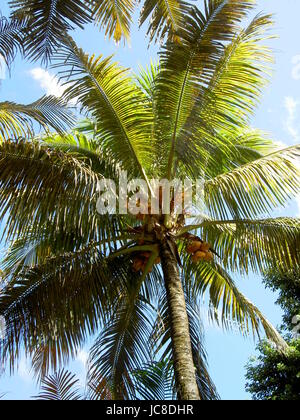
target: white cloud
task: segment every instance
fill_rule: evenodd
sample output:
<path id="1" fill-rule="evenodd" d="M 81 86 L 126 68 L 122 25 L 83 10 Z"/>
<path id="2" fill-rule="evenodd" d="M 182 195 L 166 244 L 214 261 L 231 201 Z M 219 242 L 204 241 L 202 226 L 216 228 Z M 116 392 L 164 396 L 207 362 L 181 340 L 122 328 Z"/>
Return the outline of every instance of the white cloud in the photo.
<path id="1" fill-rule="evenodd" d="M 84 368 L 86 367 L 89 355 L 88 354 L 85 350 L 81 350 L 77 353 L 76 360 L 81 363 L 83 363 L 81 364 L 85 367 Z"/>
<path id="2" fill-rule="evenodd" d="M 5 80 L 6 78 L 6 67 L 7 67 L 4 59 L 0 54 L 0 80 Z"/>
<path id="3" fill-rule="evenodd" d="M 292 78 L 295 80 L 300 80 L 300 55 L 297 55 L 292 58 L 293 69 L 292 70 Z"/>
<path id="4" fill-rule="evenodd" d="M 51 75 L 48 71 L 41 68 L 35 68 L 30 71 L 30 75 L 34 78 L 33 79 L 39 82 L 40 87 L 44 90 L 47 95 L 53 95 L 51 96 L 59 97 L 63 95 L 65 89 L 59 82 L 58 78 L 53 75 Z"/>
<path id="5" fill-rule="evenodd" d="M 300 105 L 300 101 L 290 96 L 285 98 L 284 104 L 286 111 L 287 109 L 288 114 L 287 118 L 285 122 L 285 126 L 287 130 L 292 137 L 294 141 L 294 142 L 298 142 L 300 139 L 300 128 L 297 116 L 298 116 L 298 109 Z"/>
<path id="6" fill-rule="evenodd" d="M 41 68 L 34 68 L 29 72 L 32 78 L 38 82 L 40 86 L 45 92 L 48 95 L 54 96 L 59 98 L 63 95 L 69 84 L 61 85 L 58 78 L 47 71 Z M 73 98 L 75 99 L 70 100 L 69 105 L 73 106 L 77 106 L 77 98 Z"/>

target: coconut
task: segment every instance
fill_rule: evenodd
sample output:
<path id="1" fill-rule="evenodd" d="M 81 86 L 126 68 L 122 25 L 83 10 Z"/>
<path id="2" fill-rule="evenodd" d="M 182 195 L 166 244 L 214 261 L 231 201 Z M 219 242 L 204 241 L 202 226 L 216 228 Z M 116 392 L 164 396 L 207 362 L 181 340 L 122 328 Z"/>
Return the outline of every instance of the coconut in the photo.
<path id="1" fill-rule="evenodd" d="M 206 252 L 210 251 L 211 246 L 210 245 L 209 243 L 203 242 L 201 245 L 201 251 L 208 253 Z"/>
<path id="2" fill-rule="evenodd" d="M 195 253 L 195 257 L 196 257 L 200 260 L 201 260 L 205 259 L 206 255 L 206 253 L 202 251 L 198 251 Z"/>
<path id="3" fill-rule="evenodd" d="M 201 251 L 197 251 L 192 257 L 192 261 L 195 263 L 200 262 L 198 261 L 204 260 L 204 259 L 206 255 L 205 253 Z"/>
<path id="4" fill-rule="evenodd" d="M 193 254 L 201 249 L 201 242 L 199 241 L 193 241 L 191 242 L 190 242 L 186 249 L 187 253 L 192 254 Z"/>
<path id="5" fill-rule="evenodd" d="M 207 262 L 209 262 L 213 261 L 214 257 L 213 253 L 210 251 L 206 253 L 205 256 L 204 260 Z"/>

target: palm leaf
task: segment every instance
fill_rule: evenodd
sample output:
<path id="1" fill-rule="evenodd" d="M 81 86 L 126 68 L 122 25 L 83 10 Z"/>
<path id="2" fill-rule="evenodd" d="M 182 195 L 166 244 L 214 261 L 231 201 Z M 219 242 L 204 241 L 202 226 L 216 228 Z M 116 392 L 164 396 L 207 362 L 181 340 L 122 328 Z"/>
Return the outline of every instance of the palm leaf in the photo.
<path id="1" fill-rule="evenodd" d="M 5 64 L 9 67 L 14 59 L 17 52 L 22 50 L 22 42 L 23 36 L 22 31 L 25 25 L 25 22 L 21 22 L 14 19 L 9 20 L 2 16 L 0 16 L 0 55 L 4 60 Z"/>
<path id="2" fill-rule="evenodd" d="M 99 337 L 91 350 L 89 366 L 89 383 L 94 384 L 92 391 L 92 397 L 100 399 L 110 396 L 114 399 L 136 399 L 136 392 L 132 375 L 135 371 L 143 366 L 147 361 L 151 359 L 151 350 L 149 344 L 149 339 L 151 332 L 149 318 L 152 310 L 140 293 L 141 283 L 131 275 L 131 280 L 129 277 L 125 288 L 121 292 L 119 301 L 115 311 L 109 321 L 104 327 Z"/>
<path id="3" fill-rule="evenodd" d="M 290 269 L 296 265 L 299 258 L 299 251 L 300 229 L 299 219 L 291 218 L 277 218 L 273 219 L 243 220 L 226 220 L 218 221 L 210 219 L 203 220 L 199 225 L 189 225 L 180 233 L 198 231 L 198 235 L 210 243 L 223 262 L 224 267 L 232 272 L 249 273 L 249 271 L 263 273 L 272 267 L 280 266 L 286 270 Z"/>
<path id="4" fill-rule="evenodd" d="M 168 34 L 171 38 L 178 33 L 183 22 L 184 14 L 188 13 L 189 9 L 187 2 L 180 0 L 145 0 L 141 13 L 140 23 L 143 24 L 150 18 L 150 23 L 148 27 L 148 34 L 150 37 L 150 41 L 154 40 L 163 39 Z"/>
<path id="5" fill-rule="evenodd" d="M 172 373 L 170 369 L 170 361 L 161 360 L 161 361 L 148 364 L 141 369 L 136 371 L 133 375 L 136 382 L 135 388 L 138 395 L 144 400 L 160 401 L 171 400 L 173 399 L 173 390 L 174 386 Z"/>
<path id="6" fill-rule="evenodd" d="M 145 169 L 149 164 L 151 153 L 151 145 L 150 141 L 152 116 L 148 109 L 144 107 L 145 97 L 141 90 L 134 83 L 133 78 L 128 75 L 128 71 L 116 64 L 111 62 L 111 58 L 95 57 L 89 57 L 70 40 L 69 46 L 64 48 L 57 56 L 58 65 L 64 65 L 66 70 L 61 75 L 67 79 L 70 86 L 65 93 L 66 99 L 77 98 L 84 110 L 88 111 L 97 125 L 97 136 L 102 144 L 103 151 L 106 155 L 121 163 L 128 172 L 137 167 L 139 176 L 147 180 Z"/>
<path id="7" fill-rule="evenodd" d="M 299 219 L 277 218 L 278 219 L 254 220 L 245 220 L 235 221 L 224 225 L 227 229 L 221 234 L 217 240 L 212 243 L 224 262 L 225 267 L 233 271 L 237 271 L 247 273 L 250 271 L 263 273 L 272 266 L 280 265 L 286 269 L 294 267 L 299 259 L 300 224 Z"/>
<path id="8" fill-rule="evenodd" d="M 293 146 L 288 148 L 274 152 L 268 155 L 232 170 L 219 175 L 205 183 L 205 198 L 207 207 L 210 214 L 217 219 L 229 220 L 232 217 L 236 219 L 247 218 L 252 218 L 264 214 L 269 214 L 275 208 L 283 205 L 299 193 L 299 168 L 296 161 L 299 157 L 299 146 Z"/>
<path id="9" fill-rule="evenodd" d="M 94 0 L 92 8 L 93 17 L 98 24 L 105 29 L 105 34 L 112 38 L 118 43 L 123 37 L 128 40 L 130 36 L 130 28 L 132 20 L 132 16 L 134 9 L 135 4 L 135 0 Z"/>
<path id="10" fill-rule="evenodd" d="M 209 293 L 210 311 L 211 320 L 218 323 L 221 322 L 224 328 L 228 329 L 239 328 L 243 334 L 248 335 L 251 330 L 260 337 L 260 328 L 262 327 L 268 338 L 276 344 L 279 348 L 284 349 L 287 347 L 285 342 L 276 330 L 256 307 L 239 291 L 234 282 L 225 270 L 217 263 L 213 264 L 201 263 L 195 266 L 188 257 L 185 261 L 185 278 L 187 283 L 187 287 L 199 296 L 203 295 L 206 291 Z"/>
<path id="11" fill-rule="evenodd" d="M 253 6 L 253 1 L 219 0 L 210 0 L 205 3 L 205 13 L 203 14 L 196 8 L 187 16 L 182 29 L 179 34 L 182 41 L 179 46 L 175 41 L 167 43 L 161 55 L 161 66 L 162 70 L 159 77 L 157 90 L 158 100 L 159 119 L 157 123 L 158 137 L 163 134 L 166 144 L 168 160 L 167 165 L 169 178 L 174 168 L 174 157 L 180 131 L 186 122 L 193 108 L 194 103 L 204 86 L 209 83 L 218 63 L 218 59 L 222 56 L 223 50 L 222 42 L 231 41 L 235 35 L 238 24 L 241 20 Z"/>
<path id="12" fill-rule="evenodd" d="M 246 29 L 240 30 L 230 43 L 224 46 L 214 70 L 210 76 L 206 86 L 198 92 L 189 115 L 180 131 L 176 148 L 176 153 L 178 161 L 191 168 L 194 177 L 198 177 L 201 171 L 208 171 L 216 166 L 213 160 L 216 154 L 222 149 L 224 156 L 224 161 L 231 162 L 230 149 L 237 144 L 236 138 L 240 138 L 240 132 L 245 132 L 251 116 L 258 103 L 262 88 L 266 85 L 270 71 L 269 67 L 272 57 L 269 49 L 261 43 L 269 38 L 266 33 L 272 24 L 271 16 L 257 16 Z"/>
<path id="13" fill-rule="evenodd" d="M 33 122 L 35 121 L 46 130 L 50 127 L 59 132 L 63 132 L 73 124 L 74 120 L 70 109 L 67 108 L 67 104 L 62 100 L 51 96 L 45 96 L 33 103 L 28 105 L 23 105 L 10 102 L 0 102 L 0 142 L 13 138 L 28 137 L 32 137 L 34 134 L 34 127 Z"/>
<path id="14" fill-rule="evenodd" d="M 64 41 L 67 31 L 74 29 L 76 27 L 83 27 L 83 24 L 90 21 L 90 11 L 85 1 L 79 0 L 11 0 L 10 4 L 14 11 L 13 15 L 17 19 L 22 19 L 26 16 L 28 20 L 28 24 L 26 28 L 25 51 L 30 60 L 35 60 L 42 59 L 43 63 L 47 64 L 53 54 Z"/>
<path id="15" fill-rule="evenodd" d="M 64 153 L 58 150 L 52 150 L 42 145 L 24 142 L 5 142 L 0 147 L 0 175 L 1 215 L 2 220 L 9 211 L 10 217 L 6 225 L 5 233 L 7 238 L 12 238 L 30 235 L 43 235 L 46 228 L 50 238 L 60 227 L 69 232 L 81 232 L 81 237 L 85 236 L 86 240 L 100 240 L 109 235 L 112 240 L 118 228 L 119 218 L 112 216 L 98 216 L 96 208 L 98 183 L 101 176 L 91 170 L 84 161 L 80 161 L 71 154 Z M 17 191 L 16 195 L 16 185 L 18 185 Z"/>
<path id="16" fill-rule="evenodd" d="M 7 331 L 5 340 L 0 343 L 1 360 L 6 361 L 8 354 L 12 371 L 19 357 L 20 348 L 24 348 L 27 354 L 32 355 L 38 350 L 40 356 L 36 356 L 36 368 L 43 368 L 42 372 L 36 371 L 37 375 L 46 375 L 51 368 L 55 370 L 60 366 L 68 362 L 70 357 L 75 357 L 79 348 L 83 346 L 88 335 L 95 333 L 99 327 L 105 323 L 116 298 L 119 296 L 121 281 L 125 282 L 124 261 L 116 259 L 113 264 L 106 262 L 95 245 L 91 245 L 79 251 L 49 258 L 41 265 L 25 269 L 14 277 L 8 278 L 0 296 L 0 313 L 6 319 Z"/>
<path id="17" fill-rule="evenodd" d="M 41 390 L 38 396 L 34 397 L 35 399 L 48 401 L 51 400 L 80 400 L 81 398 L 79 391 L 79 381 L 76 376 L 67 371 L 63 369 L 62 370 L 41 380 L 42 382 Z"/>

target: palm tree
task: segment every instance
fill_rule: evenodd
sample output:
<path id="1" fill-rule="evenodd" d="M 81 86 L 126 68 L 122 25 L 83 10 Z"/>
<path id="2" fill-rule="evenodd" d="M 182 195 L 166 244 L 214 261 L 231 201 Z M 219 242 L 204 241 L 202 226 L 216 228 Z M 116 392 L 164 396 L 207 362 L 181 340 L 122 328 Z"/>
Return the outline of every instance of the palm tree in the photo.
<path id="1" fill-rule="evenodd" d="M 105 30 L 105 34 L 116 41 L 129 40 L 131 25 L 135 8 L 141 2 L 137 0 L 42 0 L 13 0 L 9 2 L 13 9 L 12 15 L 14 19 L 22 21 L 27 20 L 25 43 L 25 50 L 28 56 L 34 60 L 42 58 L 45 63 L 49 61 L 53 53 L 65 39 L 66 33 L 77 27 L 82 28 L 84 24 L 92 21 Z M 181 0 L 144 0 L 140 15 L 140 21 L 141 25 L 148 21 L 148 33 L 150 40 L 162 38 L 173 33 L 179 28 L 183 15 L 189 10 L 189 4 Z"/>
<path id="2" fill-rule="evenodd" d="M 269 37 L 266 32 L 272 23 L 271 16 L 259 15 L 243 30 L 239 23 L 253 7 L 252 0 L 206 0 L 204 12 L 194 8 L 176 34 L 178 38 L 168 39 L 162 49 L 159 66 L 153 65 L 136 77 L 109 58 L 88 56 L 69 38 L 55 57 L 55 62 L 68 82 L 64 100 L 77 100 L 92 122 L 86 122 L 69 135 L 49 135 L 32 142 L 3 141 L 0 146 L 0 219 L 8 216 L 4 236 L 13 242 L 4 262 L 4 285 L 0 299 L 0 314 L 6 318 L 7 337 L 0 347 L 2 362 L 9 360 L 11 370 L 16 366 L 21 349 L 31 356 L 37 373 L 43 376 L 74 357 L 89 335 L 99 333 L 91 352 L 89 364 L 89 381 L 95 385 L 99 398 L 127 399 L 137 397 L 133 373 L 154 359 L 171 360 L 170 368 L 174 373 L 178 399 L 215 399 L 216 393 L 207 373 L 199 319 L 199 302 L 204 293 L 208 296 L 210 318 L 229 329 L 235 321 L 243 334 L 260 333 L 261 326 L 268 337 L 283 348 L 285 343 L 259 310 L 240 292 L 229 273 L 262 272 L 270 266 L 280 264 L 285 270 L 299 262 L 299 220 L 290 218 L 272 219 L 272 212 L 299 193 L 299 145 L 280 150 L 263 133 L 250 127 L 250 118 L 268 77 L 270 50 L 260 42 Z M 129 215 L 99 215 L 96 210 L 100 179 L 107 178 L 118 181 L 121 170 L 126 170 L 129 181 L 141 176 L 148 186 L 151 178 L 204 179 L 205 211 L 200 220 L 189 223 L 182 215 L 169 217 L 151 215 L 140 221 Z M 195 242 L 206 248 L 204 260 L 189 255 Z M 146 252 L 147 256 L 142 272 L 136 271 L 136 262 Z"/>

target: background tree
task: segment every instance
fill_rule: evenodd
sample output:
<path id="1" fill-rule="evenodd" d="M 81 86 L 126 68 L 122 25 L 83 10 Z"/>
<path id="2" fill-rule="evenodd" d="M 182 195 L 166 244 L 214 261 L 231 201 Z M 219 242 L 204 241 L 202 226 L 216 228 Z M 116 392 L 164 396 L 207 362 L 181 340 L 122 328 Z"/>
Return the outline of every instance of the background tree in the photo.
<path id="1" fill-rule="evenodd" d="M 132 374 L 157 358 L 171 361 L 178 399 L 215 399 L 215 391 L 207 373 L 199 320 L 199 304 L 204 294 L 208 297 L 209 312 L 212 319 L 229 329 L 235 321 L 244 335 L 265 331 L 267 337 L 283 348 L 287 345 L 262 314 L 239 290 L 229 273 L 263 272 L 277 262 L 287 270 L 298 263 L 299 220 L 290 218 L 270 218 L 274 209 L 284 205 L 299 193 L 299 145 L 280 150 L 260 132 L 250 127 L 250 119 L 267 79 L 271 51 L 261 43 L 272 23 L 271 16 L 259 15 L 244 29 L 240 25 L 255 3 L 251 0 L 207 0 L 203 11 L 193 8 L 173 37 L 169 38 L 162 48 L 159 66 L 136 76 L 109 58 L 88 56 L 69 38 L 52 60 L 69 83 L 64 95 L 67 102 L 76 99 L 92 122 L 84 124 L 71 134 L 45 136 L 34 142 L 4 141 L 0 146 L 0 218 L 7 220 L 4 236 L 11 244 L 4 266 L 6 275 L 0 299 L 0 314 L 6 317 L 7 336 L 0 348 L 2 361 L 14 369 L 22 349 L 32 358 L 35 369 L 42 376 L 64 364 L 83 346 L 89 334 L 99 334 L 91 350 L 89 380 L 97 384 L 97 391 L 101 398 L 125 399 L 138 397 Z M 96 209 L 100 179 L 107 178 L 118 181 L 121 169 L 127 171 L 128 179 L 143 178 L 151 195 L 150 178 L 204 179 L 204 205 L 201 218 L 190 220 L 174 211 L 167 217 L 161 213 L 135 217 L 131 215 L 98 215 Z"/>
<path id="2" fill-rule="evenodd" d="M 300 400 L 300 297 L 300 270 L 297 268 L 288 272 L 282 272 L 278 269 L 274 269 L 267 274 L 265 278 L 265 284 L 274 291 L 279 292 L 279 297 L 277 302 L 284 311 L 283 324 L 282 328 L 287 332 L 287 337 L 289 344 L 289 348 L 287 352 L 283 354 L 267 342 L 262 342 L 258 348 L 259 354 L 258 358 L 253 358 L 247 366 L 247 391 L 253 395 L 253 399 L 258 400 Z"/>

